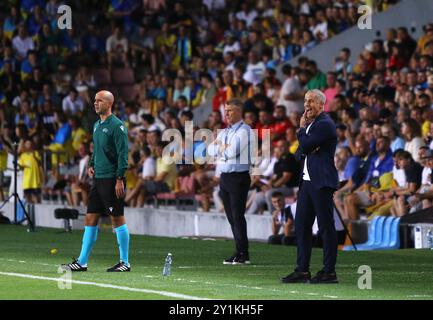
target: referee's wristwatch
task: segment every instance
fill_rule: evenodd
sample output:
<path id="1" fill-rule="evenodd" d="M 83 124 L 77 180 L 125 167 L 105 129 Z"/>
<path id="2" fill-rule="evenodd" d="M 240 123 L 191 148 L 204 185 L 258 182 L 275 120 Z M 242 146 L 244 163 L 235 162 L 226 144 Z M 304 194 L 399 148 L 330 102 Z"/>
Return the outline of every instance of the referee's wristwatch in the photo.
<path id="1" fill-rule="evenodd" d="M 120 181 L 118 180 L 123 181 L 124 177 L 116 177 L 116 180 L 118 181 Z"/>

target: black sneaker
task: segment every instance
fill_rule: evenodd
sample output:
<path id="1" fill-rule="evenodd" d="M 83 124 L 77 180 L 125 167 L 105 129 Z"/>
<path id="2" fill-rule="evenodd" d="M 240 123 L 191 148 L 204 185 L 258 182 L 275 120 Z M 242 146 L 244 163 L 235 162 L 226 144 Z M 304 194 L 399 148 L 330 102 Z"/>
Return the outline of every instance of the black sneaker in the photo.
<path id="1" fill-rule="evenodd" d="M 331 273 L 326 273 L 325 271 L 321 270 L 316 274 L 316 276 L 312 278 L 310 283 L 313 284 L 334 284 L 338 283 L 337 277 L 335 272 Z"/>
<path id="2" fill-rule="evenodd" d="M 237 255 L 238 254 L 235 254 L 229 258 L 225 259 L 223 262 L 223 264 L 228 265 L 232 265 L 234 260 L 236 259 Z"/>
<path id="3" fill-rule="evenodd" d="M 285 277 L 281 278 L 281 282 L 284 283 L 309 283 L 311 279 L 311 275 L 310 272 L 304 272 L 294 271 L 294 272 L 290 274 Z"/>
<path id="4" fill-rule="evenodd" d="M 71 271 L 74 272 L 78 272 L 87 271 L 87 265 L 82 266 L 78 261 L 78 259 L 73 258 L 73 259 L 72 263 L 66 264 L 62 264 L 61 267 L 65 270 Z"/>
<path id="5" fill-rule="evenodd" d="M 233 265 L 246 264 L 250 264 L 249 255 L 248 253 L 240 253 L 242 254 L 238 254 L 234 259 L 232 263 Z"/>
<path id="6" fill-rule="evenodd" d="M 130 266 L 126 265 L 123 261 L 120 262 L 112 267 L 107 269 L 106 271 L 109 272 L 127 272 L 131 271 L 131 270 Z"/>

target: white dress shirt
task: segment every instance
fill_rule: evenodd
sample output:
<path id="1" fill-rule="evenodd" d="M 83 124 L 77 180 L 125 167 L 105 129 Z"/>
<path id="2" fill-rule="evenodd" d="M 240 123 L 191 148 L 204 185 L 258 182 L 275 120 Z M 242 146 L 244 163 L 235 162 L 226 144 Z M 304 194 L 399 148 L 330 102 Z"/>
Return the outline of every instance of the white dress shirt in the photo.
<path id="1" fill-rule="evenodd" d="M 308 157 L 306 156 L 304 164 L 303 173 L 303 180 L 310 181 L 311 181 L 307 166 L 307 159 Z M 307 135 L 308 133 L 310 128 L 314 121 L 309 125 L 308 126 L 306 130 Z"/>

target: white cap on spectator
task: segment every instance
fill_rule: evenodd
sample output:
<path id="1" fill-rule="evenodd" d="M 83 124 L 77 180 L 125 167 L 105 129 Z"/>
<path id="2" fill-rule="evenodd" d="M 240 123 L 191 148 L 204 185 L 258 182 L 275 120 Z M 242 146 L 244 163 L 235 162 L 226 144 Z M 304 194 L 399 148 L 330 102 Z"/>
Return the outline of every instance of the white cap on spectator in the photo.
<path id="1" fill-rule="evenodd" d="M 366 44 L 364 48 L 369 51 L 372 52 L 373 47 L 373 43 L 371 42 L 367 44 Z"/>

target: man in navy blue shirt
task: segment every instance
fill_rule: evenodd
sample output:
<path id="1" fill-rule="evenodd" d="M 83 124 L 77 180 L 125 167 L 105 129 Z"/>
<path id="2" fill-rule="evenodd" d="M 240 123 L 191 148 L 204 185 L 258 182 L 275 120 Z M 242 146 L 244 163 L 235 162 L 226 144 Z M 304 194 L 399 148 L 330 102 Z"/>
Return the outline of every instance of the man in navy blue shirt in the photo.
<path id="1" fill-rule="evenodd" d="M 299 189 L 295 219 L 295 224 L 297 248 L 297 263 L 294 272 L 280 280 L 284 283 L 338 283 L 335 268 L 337 256 L 337 233 L 335 228 L 334 215 L 333 194 L 338 188 L 339 183 L 338 174 L 334 162 L 334 158 L 337 142 L 336 128 L 334 122 L 324 111 L 326 96 L 319 90 L 315 89 L 307 92 L 304 101 L 305 111 L 300 121 L 300 128 L 298 134 L 299 145 L 296 155 L 304 163 L 303 174 Z M 323 268 L 312 278 L 309 270 L 312 247 L 312 226 L 317 215 L 319 231 L 323 240 Z"/>

